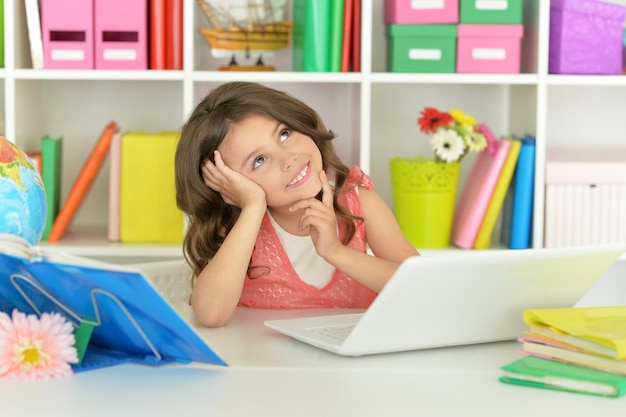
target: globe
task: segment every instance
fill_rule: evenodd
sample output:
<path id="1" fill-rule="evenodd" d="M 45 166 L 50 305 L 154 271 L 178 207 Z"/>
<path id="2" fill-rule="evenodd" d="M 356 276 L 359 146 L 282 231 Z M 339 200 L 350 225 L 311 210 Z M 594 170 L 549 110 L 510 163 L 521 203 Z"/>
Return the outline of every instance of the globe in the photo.
<path id="1" fill-rule="evenodd" d="M 45 191 L 42 180 L 35 166 L 25 152 L 5 138 L 0 136 L 0 233 L 18 236 L 33 245 L 39 244 L 44 231 L 47 207 Z"/>

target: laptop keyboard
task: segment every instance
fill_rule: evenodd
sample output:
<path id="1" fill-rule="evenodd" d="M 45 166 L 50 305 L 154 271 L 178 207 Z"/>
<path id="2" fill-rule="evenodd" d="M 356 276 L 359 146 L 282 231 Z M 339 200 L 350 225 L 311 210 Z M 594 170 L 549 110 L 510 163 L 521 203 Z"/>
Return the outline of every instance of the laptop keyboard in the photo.
<path id="1" fill-rule="evenodd" d="M 308 328 L 308 330 L 322 335 L 336 339 L 341 341 L 345 340 L 357 324 L 346 324 L 344 325 L 324 326 L 318 327 L 314 327 Z"/>

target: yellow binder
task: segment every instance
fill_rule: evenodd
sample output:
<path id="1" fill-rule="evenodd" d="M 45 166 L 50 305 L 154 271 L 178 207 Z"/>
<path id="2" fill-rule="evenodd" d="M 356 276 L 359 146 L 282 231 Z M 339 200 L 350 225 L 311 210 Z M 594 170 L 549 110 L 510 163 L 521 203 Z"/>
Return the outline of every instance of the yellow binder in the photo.
<path id="1" fill-rule="evenodd" d="M 120 241 L 125 242 L 181 243 L 183 239 L 184 227 L 183 213 L 176 207 L 175 196 L 174 157 L 177 144 L 181 133 L 172 131 L 159 133 L 137 132 L 130 132 L 123 135 L 121 149 L 120 198 Z"/>

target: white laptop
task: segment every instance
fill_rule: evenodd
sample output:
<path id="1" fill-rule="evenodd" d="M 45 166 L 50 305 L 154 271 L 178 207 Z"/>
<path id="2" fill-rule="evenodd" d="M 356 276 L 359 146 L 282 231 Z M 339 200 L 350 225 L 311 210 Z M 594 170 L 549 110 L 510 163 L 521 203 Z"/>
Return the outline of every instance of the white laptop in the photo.
<path id="1" fill-rule="evenodd" d="M 348 314 L 265 321 L 265 325 L 298 340 L 338 354 L 352 356 L 509 340 L 515 340 L 527 328 L 521 316 L 525 309 L 571 307 L 592 287 L 594 283 L 626 250 L 626 245 L 601 245 L 603 246 L 512 250 L 462 251 L 433 256 L 418 256 L 407 259 L 399 268 L 369 308 L 363 314 Z"/>

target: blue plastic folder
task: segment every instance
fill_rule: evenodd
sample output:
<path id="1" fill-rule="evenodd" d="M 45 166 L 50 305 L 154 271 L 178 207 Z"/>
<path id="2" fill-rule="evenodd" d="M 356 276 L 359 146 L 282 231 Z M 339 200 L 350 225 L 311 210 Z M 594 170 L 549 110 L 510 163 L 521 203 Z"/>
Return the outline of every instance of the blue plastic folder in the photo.
<path id="1" fill-rule="evenodd" d="M 90 263 L 81 264 L 85 258 L 57 255 L 57 259 L 44 257 L 35 253 L 29 257 L 3 253 L 0 240 L 0 310 L 9 314 L 15 309 L 27 314 L 40 314 L 44 312 L 59 312 L 78 327 L 82 323 L 94 326 L 82 363 L 74 367 L 75 372 L 129 362 L 158 365 L 174 361 L 185 362 L 196 361 L 219 365 L 227 365 L 179 314 L 140 271 L 115 265 Z"/>

